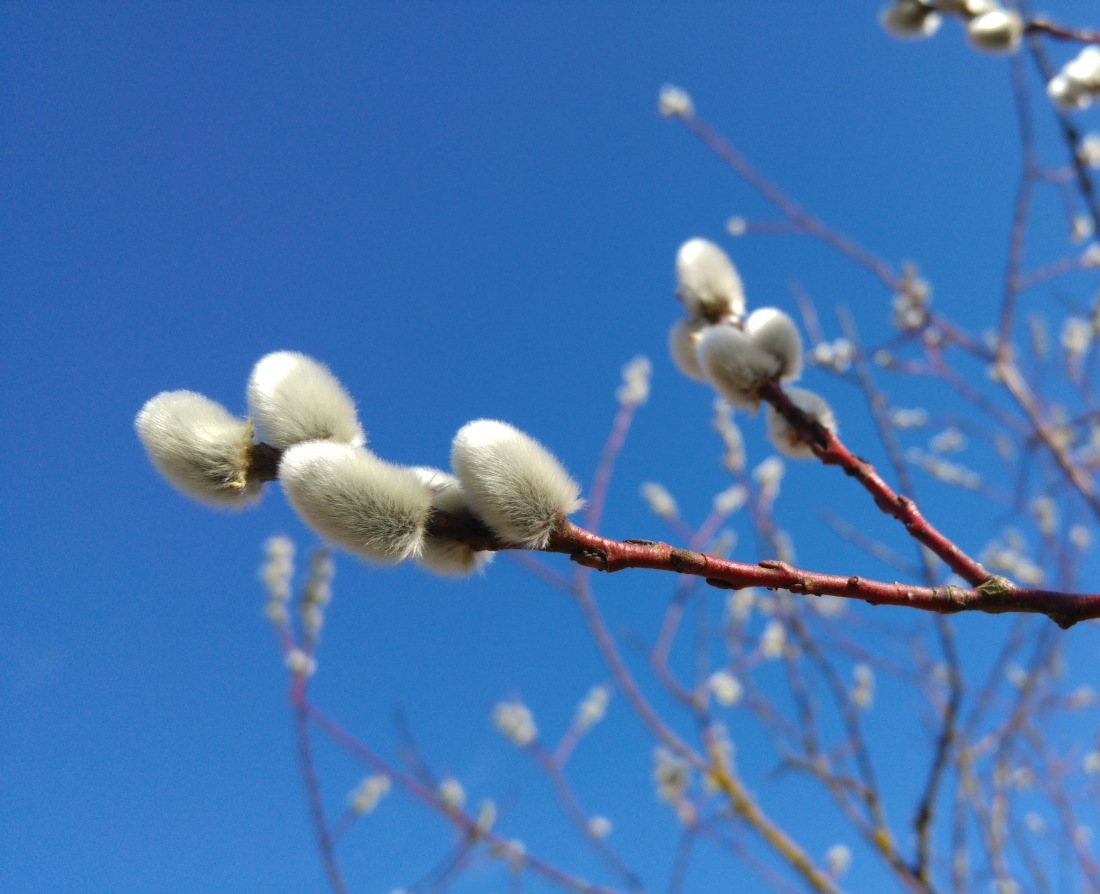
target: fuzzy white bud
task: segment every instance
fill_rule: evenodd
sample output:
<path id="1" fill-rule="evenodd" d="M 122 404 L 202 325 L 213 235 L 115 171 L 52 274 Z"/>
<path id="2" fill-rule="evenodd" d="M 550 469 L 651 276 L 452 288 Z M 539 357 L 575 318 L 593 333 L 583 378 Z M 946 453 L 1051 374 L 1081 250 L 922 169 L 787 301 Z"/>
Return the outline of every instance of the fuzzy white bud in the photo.
<path id="1" fill-rule="evenodd" d="M 1095 95 L 1100 89 L 1100 48 L 1089 46 L 1081 50 L 1079 54 L 1067 63 L 1061 70 L 1048 84 L 1048 93 L 1053 100 L 1065 108 L 1082 108 L 1090 104 Z"/>
<path id="2" fill-rule="evenodd" d="M 579 704 L 575 713 L 574 724 L 578 730 L 587 731 L 601 721 L 605 715 L 610 698 L 610 691 L 608 687 L 603 685 L 598 685 L 592 687 Z"/>
<path id="3" fill-rule="evenodd" d="M 528 745 L 537 738 L 537 728 L 532 714 L 529 708 L 519 700 L 515 700 L 507 702 L 500 702 L 493 709 L 493 721 L 497 728 L 514 744 L 521 747 Z"/>
<path id="4" fill-rule="evenodd" d="M 1016 11 L 998 8 L 973 17 L 966 26 L 968 40 L 976 49 L 996 53 L 1012 52 L 1018 47 L 1024 31 L 1024 21 Z"/>
<path id="5" fill-rule="evenodd" d="M 304 354 L 288 351 L 280 351 L 266 355 L 254 367 L 247 386 L 248 406 L 264 440 L 274 446 L 283 449 L 304 441 L 329 440 L 362 447 L 367 440 L 357 418 L 355 402 L 327 367 Z"/>
<path id="6" fill-rule="evenodd" d="M 935 33 L 941 23 L 941 18 L 932 8 L 917 0 L 896 0 L 891 5 L 883 9 L 880 14 L 880 23 L 892 36 L 902 39 L 916 39 L 930 36 Z"/>
<path id="7" fill-rule="evenodd" d="M 235 417 L 220 404 L 200 394 L 189 391 L 161 392 L 146 403 L 135 419 L 136 431 L 151 459 L 162 475 L 180 491 L 205 503 L 223 506 L 242 506 L 259 498 L 261 484 L 248 479 L 253 430 L 250 422 Z"/>
<path id="8" fill-rule="evenodd" d="M 668 348 L 673 361 L 678 370 L 688 377 L 701 382 L 707 382 L 707 378 L 700 367 L 697 350 L 701 335 L 709 324 L 706 320 L 693 320 L 681 318 L 674 323 L 668 333 Z"/>
<path id="9" fill-rule="evenodd" d="M 1047 85 L 1047 93 L 1051 100 L 1059 106 L 1065 109 L 1078 109 L 1087 107 L 1091 102 L 1091 93 L 1083 88 L 1078 82 L 1070 80 L 1064 73 L 1060 73 L 1051 78 Z"/>
<path id="10" fill-rule="evenodd" d="M 309 441 L 292 447 L 284 453 L 279 468 L 279 478 L 292 505 L 307 524 L 330 541 L 364 558 L 383 563 L 392 563 L 421 554 L 432 495 L 413 471 L 386 463 L 363 448 L 330 441 Z"/>
<path id="11" fill-rule="evenodd" d="M 448 777 L 440 782 L 437 790 L 440 798 L 447 807 L 456 810 L 461 810 L 464 806 L 466 798 L 465 790 L 461 783 L 456 779 L 452 777 Z"/>
<path id="12" fill-rule="evenodd" d="M 651 511 L 656 515 L 667 520 L 676 520 L 679 516 L 678 507 L 674 498 L 668 490 L 661 484 L 657 482 L 644 482 L 640 488 L 641 495 L 648 505 Z"/>
<path id="13" fill-rule="evenodd" d="M 470 508 L 499 537 L 535 550 L 544 547 L 561 519 L 581 507 L 580 489 L 554 456 L 534 439 L 509 424 L 497 420 L 481 419 L 466 424 L 454 437 L 451 455 L 452 467 L 461 484 Z"/>
<path id="14" fill-rule="evenodd" d="M 658 108 L 661 115 L 668 117 L 691 117 L 694 112 L 693 103 L 689 94 L 681 88 L 666 84 L 661 87 L 659 94 Z"/>
<path id="15" fill-rule="evenodd" d="M 803 349 L 801 335 L 793 319 L 778 308 L 766 307 L 755 311 L 746 319 L 744 329 L 746 334 L 756 345 L 776 358 L 779 362 L 779 377 L 785 381 L 797 379 L 801 373 L 803 360 Z"/>
<path id="16" fill-rule="evenodd" d="M 769 440 L 782 454 L 796 458 L 807 458 L 814 455 L 809 443 L 770 403 L 766 408 L 766 424 Z M 793 404 L 828 430 L 835 433 L 837 429 L 836 419 L 829 405 L 817 394 L 809 390 L 795 387 L 786 387 L 785 392 Z"/>
<path id="17" fill-rule="evenodd" d="M 781 364 L 773 354 L 761 348 L 739 327 L 728 324 L 718 324 L 706 327 L 699 340 L 697 353 L 700 367 L 715 390 L 733 406 L 740 408 L 755 408 L 759 402 L 758 394 L 760 387 L 780 372 Z"/>
<path id="18" fill-rule="evenodd" d="M 712 320 L 727 316 L 739 317 L 744 314 L 745 304 L 742 281 L 730 258 L 718 245 L 701 238 L 692 238 L 680 246 L 676 259 L 677 294 L 690 318 L 706 318 Z"/>
<path id="19" fill-rule="evenodd" d="M 348 800 L 349 808 L 354 812 L 360 814 L 370 813 L 375 809 L 380 801 L 391 789 L 391 779 L 385 774 L 376 774 L 365 778 L 350 794 Z"/>
<path id="20" fill-rule="evenodd" d="M 626 406 L 637 406 L 645 403 L 649 396 L 652 365 L 647 356 L 638 355 L 624 365 L 622 369 L 623 381 L 621 386 L 617 389 L 616 396 L 620 404 Z"/>
<path id="21" fill-rule="evenodd" d="M 787 644 L 786 631 L 781 622 L 776 619 L 768 622 L 760 638 L 759 646 L 762 655 L 767 658 L 778 658 L 783 655 Z"/>
<path id="22" fill-rule="evenodd" d="M 492 559 L 495 554 L 490 551 L 475 551 L 466 544 L 459 541 L 435 537 L 430 534 L 425 538 L 423 551 L 417 560 L 420 565 L 438 574 L 450 576 L 467 576 L 476 570 L 482 570 Z M 416 467 L 411 470 L 431 492 L 431 507 L 453 515 L 468 518 L 473 516 L 458 479 L 444 471 L 429 467 Z"/>
<path id="23" fill-rule="evenodd" d="M 843 844 L 835 844 L 826 851 L 825 858 L 825 862 L 826 868 L 830 875 L 835 878 L 846 873 L 851 864 L 852 860 L 852 853 L 849 847 Z"/>
<path id="24" fill-rule="evenodd" d="M 736 705 L 741 699 L 743 695 L 743 685 L 733 674 L 726 670 L 720 670 L 712 674 L 707 683 L 708 687 L 716 700 L 720 705 L 728 707 Z"/>

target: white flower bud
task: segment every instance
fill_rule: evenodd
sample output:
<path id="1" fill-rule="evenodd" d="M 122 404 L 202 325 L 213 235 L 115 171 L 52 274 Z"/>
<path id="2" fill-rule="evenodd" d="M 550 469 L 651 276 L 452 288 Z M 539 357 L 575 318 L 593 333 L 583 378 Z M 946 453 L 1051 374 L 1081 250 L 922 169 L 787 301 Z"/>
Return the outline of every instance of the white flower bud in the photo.
<path id="1" fill-rule="evenodd" d="M 312 676 L 316 673 L 317 665 L 315 659 L 300 648 L 293 648 L 285 656 L 284 663 L 288 670 L 295 674 L 308 677 Z"/>
<path id="2" fill-rule="evenodd" d="M 715 699 L 720 705 L 728 707 L 735 705 L 741 700 L 743 693 L 743 686 L 739 680 L 727 670 L 719 670 L 710 676 L 707 684 Z"/>
<path id="3" fill-rule="evenodd" d="M 235 417 L 220 404 L 200 394 L 189 391 L 161 392 L 146 403 L 135 419 L 136 431 L 151 459 L 161 474 L 183 493 L 209 504 L 228 506 L 241 506 L 258 499 L 262 484 L 248 480 L 253 429 L 250 422 Z"/>
<path id="4" fill-rule="evenodd" d="M 438 794 L 440 798 L 447 807 L 456 810 L 461 810 L 464 806 L 466 798 L 465 790 L 461 783 L 456 779 L 452 777 L 448 777 L 440 782 L 438 788 Z"/>
<path id="5" fill-rule="evenodd" d="M 354 401 L 325 365 L 303 354 L 287 350 L 267 354 L 254 367 L 247 386 L 248 406 L 264 440 L 273 446 L 283 449 L 304 441 L 331 440 L 357 446 L 364 446 L 366 439 L 357 417 Z"/>
<path id="6" fill-rule="evenodd" d="M 674 498 L 668 490 L 661 484 L 657 482 L 644 482 L 640 488 L 641 495 L 648 505 L 651 511 L 656 515 L 667 520 L 676 520 L 679 516 L 678 507 Z"/>
<path id="7" fill-rule="evenodd" d="M 781 622 L 777 620 L 771 620 L 766 626 L 761 636 L 759 645 L 762 655 L 767 658 L 778 658 L 782 656 L 787 646 L 786 631 Z"/>
<path id="8" fill-rule="evenodd" d="M 697 354 L 698 342 L 705 328 L 710 324 L 705 320 L 678 319 L 669 330 L 668 343 L 670 354 L 677 369 L 687 377 L 706 383 L 707 379 L 700 366 Z"/>
<path id="9" fill-rule="evenodd" d="M 376 808 L 381 798 L 388 794 L 391 788 L 391 780 L 386 774 L 376 774 L 363 779 L 359 786 L 351 792 L 348 798 L 349 808 L 354 812 L 360 814 L 370 813 Z"/>
<path id="10" fill-rule="evenodd" d="M 803 437 L 770 403 L 766 409 L 766 424 L 768 436 L 773 445 L 782 453 L 790 457 L 805 458 L 812 456 L 813 452 L 809 444 Z M 831 432 L 837 432 L 836 419 L 829 405 L 817 394 L 809 390 L 795 387 L 786 387 L 785 392 L 793 404 Z"/>
<path id="11" fill-rule="evenodd" d="M 692 99 L 688 93 L 681 88 L 666 84 L 661 87 L 659 94 L 659 101 L 658 105 L 660 114 L 667 117 L 691 117 L 694 111 Z"/>
<path id="12" fill-rule="evenodd" d="M 726 316 L 740 317 L 744 313 L 745 305 L 743 287 L 740 276 L 727 254 L 716 244 L 701 238 L 694 238 L 681 245 L 676 258 L 677 294 L 689 317 L 714 320 Z"/>
<path id="13" fill-rule="evenodd" d="M 622 385 L 617 389 L 616 396 L 620 404 L 626 406 L 637 406 L 643 404 L 647 401 L 650 390 L 650 380 L 652 372 L 652 365 L 647 356 L 638 355 L 624 365 L 622 369 L 623 381 Z"/>
<path id="14" fill-rule="evenodd" d="M 1018 46 L 1024 31 L 1024 23 L 1019 13 L 1012 10 L 994 9 L 976 16 L 969 20 L 966 27 L 968 40 L 976 49 L 997 53 L 1013 52 Z"/>
<path id="15" fill-rule="evenodd" d="M 1100 168 L 1100 133 L 1095 132 L 1091 132 L 1084 135 L 1081 139 L 1077 149 L 1077 155 L 1083 164 L 1091 168 Z"/>
<path id="16" fill-rule="evenodd" d="M 459 541 L 434 537 L 430 534 L 425 538 L 423 551 L 417 560 L 420 565 L 438 574 L 450 576 L 469 576 L 474 570 L 481 570 L 492 560 L 494 553 L 490 551 L 475 551 L 466 544 Z M 457 478 L 441 470 L 429 467 L 416 467 L 411 470 L 431 492 L 431 506 L 449 514 L 468 518 L 473 516 Z"/>
<path id="17" fill-rule="evenodd" d="M 1064 66 L 1061 73 L 1070 80 L 1077 83 L 1086 90 L 1093 91 L 1100 89 L 1100 48 L 1093 46 L 1088 46 L 1081 50 L 1079 54 Z"/>
<path id="18" fill-rule="evenodd" d="M 1066 109 L 1078 109 L 1087 107 L 1091 101 L 1091 94 L 1078 83 L 1067 78 L 1064 73 L 1059 73 L 1048 82 L 1047 89 L 1048 96 L 1059 106 Z"/>
<path id="19" fill-rule="evenodd" d="M 1048 93 L 1053 100 L 1064 108 L 1083 108 L 1088 106 L 1100 88 L 1100 48 L 1088 46 L 1064 66 L 1061 70 L 1048 84 Z"/>
<path id="20" fill-rule="evenodd" d="M 363 448 L 330 441 L 310 441 L 293 446 L 285 452 L 279 466 L 279 478 L 292 505 L 307 524 L 328 540 L 364 558 L 383 563 L 392 563 L 421 554 L 432 495 L 413 471 L 384 462 Z"/>
<path id="21" fill-rule="evenodd" d="M 779 374 L 781 364 L 776 357 L 756 344 L 740 327 L 724 323 L 706 327 L 699 340 L 697 353 L 700 367 L 715 390 L 733 406 L 741 408 L 755 408 L 759 402 L 758 392 L 762 385 Z"/>
<path id="22" fill-rule="evenodd" d="M 784 381 L 796 379 L 800 376 L 803 360 L 802 339 L 796 324 L 787 314 L 777 308 L 765 307 L 754 311 L 745 322 L 745 332 L 756 345 L 775 357 L 779 362 L 779 377 Z"/>
<path id="23" fill-rule="evenodd" d="M 931 36 L 938 28 L 941 22 L 940 16 L 931 8 L 918 0 L 895 0 L 895 2 L 881 11 L 879 19 L 882 27 L 893 36 L 902 39 L 916 39 Z"/>
<path id="24" fill-rule="evenodd" d="M 504 539 L 534 549 L 545 547 L 559 520 L 581 507 L 580 489 L 553 455 L 535 440 L 507 423 L 480 418 L 466 425 L 455 435 L 451 455 L 452 467 L 461 484 L 470 508 L 495 534 Z"/>
<path id="25" fill-rule="evenodd" d="M 578 730 L 587 731 L 601 721 L 605 715 L 610 698 L 610 689 L 606 686 L 598 685 L 592 687 L 579 704 L 575 713 L 574 724 Z"/>
<path id="26" fill-rule="evenodd" d="M 836 844 L 829 848 L 825 855 L 825 862 L 827 870 L 834 878 L 844 874 L 850 866 L 852 861 L 852 854 L 850 848 L 843 844 Z"/>
<path id="27" fill-rule="evenodd" d="M 497 728 L 514 744 L 521 747 L 528 745 L 537 738 L 537 728 L 532 714 L 529 708 L 518 699 L 511 701 L 498 703 L 493 710 L 493 721 Z"/>

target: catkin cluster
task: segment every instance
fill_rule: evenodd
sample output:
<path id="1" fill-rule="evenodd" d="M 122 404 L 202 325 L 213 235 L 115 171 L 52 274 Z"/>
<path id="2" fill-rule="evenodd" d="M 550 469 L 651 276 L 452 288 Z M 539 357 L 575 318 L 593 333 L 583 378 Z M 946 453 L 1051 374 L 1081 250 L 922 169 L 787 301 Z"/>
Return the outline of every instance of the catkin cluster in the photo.
<path id="1" fill-rule="evenodd" d="M 694 238 L 681 245 L 676 258 L 677 294 L 687 315 L 673 324 L 669 334 L 669 348 L 674 363 L 686 376 L 711 385 L 719 395 L 736 408 L 755 409 L 760 405 L 760 389 L 770 381 L 790 382 L 801 376 L 803 343 L 796 324 L 785 312 L 773 307 L 759 308 L 745 316 L 746 306 L 741 278 L 729 257 L 719 246 L 702 238 Z M 779 450 L 789 456 L 806 457 L 813 453 L 806 440 L 770 404 L 766 410 L 768 435 Z M 830 431 L 836 431 L 836 419 L 826 402 L 812 391 L 787 386 L 786 393 L 795 405 Z"/>
<path id="2" fill-rule="evenodd" d="M 895 37 L 906 39 L 929 37 L 937 31 L 944 15 L 958 19 L 963 26 L 968 40 L 975 49 L 993 53 L 1011 53 L 1018 47 L 1025 30 L 1025 22 L 1017 11 L 1003 7 L 997 0 L 895 0 L 880 12 L 880 20 L 883 27 Z"/>
<path id="3" fill-rule="evenodd" d="M 254 446 L 259 441 L 279 450 L 278 477 L 291 504 L 307 525 L 329 541 L 373 562 L 390 563 L 411 559 L 440 574 L 467 574 L 484 565 L 492 553 L 432 534 L 429 523 L 433 511 L 478 520 L 502 540 L 528 548 L 543 548 L 564 517 L 582 506 L 579 486 L 541 444 L 505 422 L 483 419 L 468 423 L 455 435 L 451 456 L 453 473 L 425 466 L 403 466 L 384 461 L 368 449 L 353 399 L 326 366 L 301 353 L 282 351 L 267 355 L 254 366 L 247 388 L 248 419 L 240 419 L 207 397 L 190 391 L 162 392 L 148 401 L 135 418 L 137 432 L 155 466 L 179 490 L 210 505 L 241 506 L 257 501 L 263 484 L 253 469 Z"/>

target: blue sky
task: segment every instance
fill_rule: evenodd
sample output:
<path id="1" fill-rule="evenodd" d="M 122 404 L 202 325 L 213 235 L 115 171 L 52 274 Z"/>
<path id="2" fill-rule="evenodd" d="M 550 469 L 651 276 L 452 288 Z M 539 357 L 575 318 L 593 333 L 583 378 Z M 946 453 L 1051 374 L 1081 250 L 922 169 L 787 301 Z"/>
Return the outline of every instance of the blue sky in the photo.
<path id="1" fill-rule="evenodd" d="M 891 260 L 918 259 L 940 305 L 975 330 L 990 324 L 1000 284 L 1017 165 L 1007 62 L 971 53 L 954 27 L 919 45 L 900 45 L 881 33 L 874 4 L 472 3 L 89 5 L 4 3 L 1 8 L 3 196 L 0 200 L 5 511 L 0 640 L 0 888 L 7 892 L 322 891 L 295 759 L 284 677 L 255 576 L 264 537 L 285 531 L 305 550 L 316 543 L 273 486 L 257 510 L 217 514 L 183 499 L 156 476 L 131 429 L 134 413 L 158 390 L 193 388 L 240 412 L 250 365 L 271 349 L 298 349 L 326 361 L 355 395 L 374 450 L 393 461 L 445 465 L 452 433 L 472 417 L 502 417 L 544 441 L 582 481 L 590 477 L 612 417 L 620 365 L 640 352 L 654 359 L 654 387 L 618 469 L 603 530 L 617 536 L 670 537 L 636 493 L 643 480 L 664 482 L 696 522 L 727 482 L 709 424 L 711 395 L 675 372 L 665 353 L 676 246 L 696 234 L 719 241 L 734 255 L 752 302 L 796 310 L 789 286 L 799 282 L 815 300 L 830 338 L 840 335 L 831 307 L 849 304 L 871 343 L 888 335 L 889 295 L 866 274 L 802 238 L 722 235 L 729 215 L 769 216 L 761 201 L 680 128 L 656 115 L 657 88 L 669 81 L 689 89 L 700 112 L 806 206 Z M 607 676 L 569 600 L 502 560 L 481 580 L 448 583 L 406 568 L 378 571 L 341 556 L 315 687 L 318 703 L 384 752 L 394 754 L 393 707 L 401 705 L 428 757 L 472 792 L 510 805 L 504 825 L 584 872 L 599 870 L 565 832 L 545 784 L 489 725 L 494 701 L 521 693 L 545 730 L 563 729 L 583 692 Z M 612 816 L 655 891 L 665 884 L 676 837 L 648 787 L 649 745 L 620 699 L 571 767 L 593 810 Z M 378 893 L 409 884 L 447 852 L 449 833 L 408 799 L 394 796 L 340 845 L 353 891 Z M 840 573 L 889 574 L 800 508 L 805 494 L 902 549 L 907 545 L 837 473 L 808 465 L 790 468 L 780 508 L 804 566 Z M 599 582 L 612 625 L 651 642 L 672 585 L 637 574 Z M 928 514 L 977 552 L 1001 519 L 965 495 L 926 483 Z M 881 462 L 859 395 L 811 371 L 806 383 L 829 394 L 853 449 Z M 334 748 L 320 745 L 326 791 L 335 806 L 362 772 Z M 714 890 L 730 864 L 703 855 L 688 890 Z M 958 618 L 968 643 L 1008 629 L 1006 619 Z M 899 405 L 929 400 L 926 383 L 891 380 Z M 779 780 L 769 796 L 781 815 L 796 806 L 797 790 Z M 744 423 L 753 462 L 767 455 L 758 420 Z M 1058 15 L 1083 20 L 1088 4 L 1062 3 Z M 807 829 L 816 854 L 839 836 Z M 471 875 L 463 891 L 501 882 Z"/>

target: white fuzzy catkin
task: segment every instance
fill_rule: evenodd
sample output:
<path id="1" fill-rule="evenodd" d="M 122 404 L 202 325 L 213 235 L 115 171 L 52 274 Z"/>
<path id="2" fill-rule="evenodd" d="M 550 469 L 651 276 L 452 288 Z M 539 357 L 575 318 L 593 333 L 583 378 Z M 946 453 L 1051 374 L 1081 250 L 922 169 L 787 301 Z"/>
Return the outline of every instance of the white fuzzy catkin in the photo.
<path id="1" fill-rule="evenodd" d="M 706 328 L 699 340 L 697 352 L 700 367 L 715 390 L 733 406 L 741 408 L 755 408 L 759 402 L 758 391 L 761 386 L 780 372 L 780 362 L 775 356 L 756 345 L 742 329 L 734 325 L 718 324 Z"/>
<path id="2" fill-rule="evenodd" d="M 284 453 L 279 466 L 279 478 L 291 503 L 307 525 L 332 542 L 364 558 L 381 563 L 392 563 L 421 555 L 425 537 L 425 527 L 431 504 L 431 492 L 412 470 L 387 463 L 363 448 L 332 441 L 308 441 L 291 447 Z"/>
<path id="3" fill-rule="evenodd" d="M 700 367 L 697 354 L 698 343 L 703 331 L 710 324 L 705 320 L 678 319 L 669 330 L 668 341 L 669 352 L 677 369 L 686 376 L 701 382 L 707 382 L 707 378 Z"/>
<path id="4" fill-rule="evenodd" d="M 802 436 L 770 403 L 766 409 L 766 425 L 768 437 L 772 443 L 781 453 L 794 458 L 807 458 L 813 455 L 810 445 Z M 795 405 L 828 430 L 835 433 L 838 429 L 834 413 L 824 399 L 815 393 L 806 389 L 788 386 L 784 391 Z"/>
<path id="5" fill-rule="evenodd" d="M 1024 31 L 1024 23 L 1020 14 L 1012 10 L 996 8 L 971 18 L 966 27 L 968 41 L 977 49 L 994 53 L 1005 53 L 1014 51 L 1018 47 Z"/>
<path id="6" fill-rule="evenodd" d="M 266 442 L 282 450 L 304 441 L 331 440 L 361 447 L 367 441 L 357 418 L 354 400 L 325 365 L 303 354 L 289 351 L 279 351 L 264 356 L 254 367 L 247 386 L 248 408 Z"/>
<path id="7" fill-rule="evenodd" d="M 693 238 L 682 244 L 676 258 L 677 294 L 690 318 L 705 318 L 713 320 L 726 316 L 740 317 L 744 313 L 745 305 L 742 281 L 730 258 L 718 245 L 701 238 Z"/>
<path id="8" fill-rule="evenodd" d="M 941 23 L 941 18 L 936 11 L 918 0 L 897 0 L 880 12 L 880 24 L 893 36 L 902 39 L 917 39 L 930 36 L 935 33 Z"/>
<path id="9" fill-rule="evenodd" d="M 209 504 L 224 506 L 242 506 L 258 498 L 262 484 L 249 481 L 248 474 L 253 431 L 251 423 L 233 416 L 225 407 L 198 393 L 182 390 L 161 393 L 147 401 L 135 419 L 135 428 L 152 461 L 164 477 L 183 493 Z"/>
<path id="10" fill-rule="evenodd" d="M 754 344 L 779 360 L 779 375 L 782 381 L 786 381 L 798 378 L 801 373 L 803 361 L 803 349 L 801 336 L 795 323 L 787 314 L 777 308 L 765 307 L 752 312 L 745 321 L 744 330 Z"/>
<path id="11" fill-rule="evenodd" d="M 465 425 L 456 435 L 452 445 L 451 465 L 463 488 L 467 502 L 476 515 L 499 537 L 529 548 L 539 549 L 545 546 L 559 519 L 578 509 L 582 504 L 579 486 L 568 474 L 555 457 L 538 442 L 509 424 L 497 420 L 479 419 Z"/>
<path id="12" fill-rule="evenodd" d="M 475 551 L 466 544 L 458 541 L 434 537 L 429 533 L 425 538 L 423 551 L 417 559 L 418 563 L 429 570 L 442 575 L 453 576 L 469 576 L 473 571 L 482 569 L 495 555 L 490 551 Z M 457 478 L 444 471 L 430 467 L 414 467 L 412 471 L 431 493 L 431 507 L 461 517 L 474 517 Z"/>

